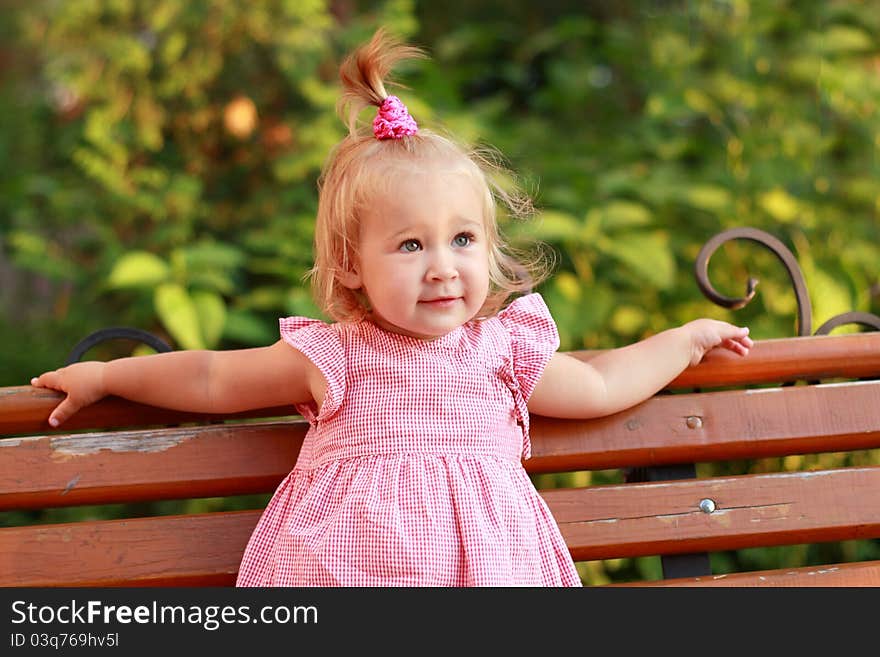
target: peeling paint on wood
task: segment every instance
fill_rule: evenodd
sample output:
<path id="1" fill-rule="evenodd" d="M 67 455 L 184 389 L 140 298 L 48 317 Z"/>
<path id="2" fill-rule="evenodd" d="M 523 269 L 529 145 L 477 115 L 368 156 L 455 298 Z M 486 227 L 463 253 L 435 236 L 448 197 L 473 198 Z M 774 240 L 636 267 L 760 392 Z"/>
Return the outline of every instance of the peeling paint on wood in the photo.
<path id="1" fill-rule="evenodd" d="M 817 470 L 815 471 L 804 471 L 800 472 L 788 473 L 791 477 L 805 479 L 826 476 L 830 476 L 835 474 L 835 470 Z"/>
<path id="2" fill-rule="evenodd" d="M 24 436 L 13 438 L 8 438 L 0 439 L 0 447 L 16 447 L 25 445 L 28 443 L 40 441 L 47 437 L 44 435 L 36 435 L 32 436 Z"/>
<path id="3" fill-rule="evenodd" d="M 197 432 L 175 432 L 171 434 L 164 434 L 160 433 L 150 434 L 134 431 L 83 436 L 79 435 L 73 435 L 54 438 L 50 441 L 50 447 L 56 455 L 67 456 L 78 456 L 94 454 L 100 451 L 105 450 L 116 452 L 160 452 L 177 446 L 197 436 Z"/>
<path id="4" fill-rule="evenodd" d="M 61 494 L 65 495 L 71 491 L 76 485 L 79 481 L 82 475 L 78 475 L 70 480 Z"/>
<path id="5" fill-rule="evenodd" d="M 840 569 L 836 567 L 829 568 L 821 569 L 810 571 L 806 574 L 810 575 L 820 575 L 833 573 L 839 571 Z M 792 575 L 798 574 L 797 572 L 793 572 Z"/>

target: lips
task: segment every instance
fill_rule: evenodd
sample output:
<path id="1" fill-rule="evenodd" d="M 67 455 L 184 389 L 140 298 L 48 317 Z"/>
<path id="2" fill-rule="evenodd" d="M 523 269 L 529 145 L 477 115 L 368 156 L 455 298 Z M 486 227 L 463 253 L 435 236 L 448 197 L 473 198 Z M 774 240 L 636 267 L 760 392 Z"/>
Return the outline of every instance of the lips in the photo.
<path id="1" fill-rule="evenodd" d="M 437 297 L 429 299 L 424 299 L 419 301 L 419 303 L 434 306 L 441 306 L 450 305 L 457 301 L 461 299 L 461 297 L 451 296 L 445 296 L 443 297 Z"/>

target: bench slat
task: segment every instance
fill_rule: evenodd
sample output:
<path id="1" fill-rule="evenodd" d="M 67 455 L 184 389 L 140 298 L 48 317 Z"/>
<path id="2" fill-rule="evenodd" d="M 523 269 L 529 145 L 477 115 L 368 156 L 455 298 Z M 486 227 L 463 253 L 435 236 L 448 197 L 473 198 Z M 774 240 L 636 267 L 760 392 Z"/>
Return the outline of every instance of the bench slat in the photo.
<path id="1" fill-rule="evenodd" d="M 865 562 L 850 562 L 830 565 L 801 567 L 797 568 L 736 573 L 728 574 L 652 581 L 609 584 L 609 587 L 801 587 L 880 587 L 880 561 L 867 561 Z"/>
<path id="2" fill-rule="evenodd" d="M 739 549 L 749 547 L 845 540 L 880 537 L 880 514 L 875 491 L 880 490 L 880 465 L 808 472 L 780 473 L 662 482 L 541 491 L 557 521 L 574 559 L 585 560 Z M 717 507 L 713 514 L 700 511 L 700 501 L 712 499 Z"/>
<path id="3" fill-rule="evenodd" d="M 285 406 L 251 410 L 238 413 L 220 414 L 194 413 L 170 410 L 132 402 L 116 397 L 108 397 L 81 410 L 68 420 L 60 430 L 54 430 L 47 422 L 51 410 L 64 398 L 63 394 L 53 390 L 28 386 L 0 387 L 0 436 L 10 436 L 43 433 L 62 433 L 76 430 L 109 428 L 220 422 L 231 419 L 262 418 L 275 418 L 298 415 L 294 406 Z"/>
<path id="4" fill-rule="evenodd" d="M 876 378 L 880 373 L 880 331 L 859 333 L 757 340 L 746 359 L 726 350 L 716 350 L 707 354 L 698 366 L 687 369 L 670 384 L 670 388 L 710 387 L 834 378 Z"/>
<path id="5" fill-rule="evenodd" d="M 706 388 L 745 384 L 826 378 L 863 378 L 880 376 L 880 332 L 759 340 L 746 359 L 722 350 L 708 353 L 701 363 L 686 370 L 670 384 L 669 389 L 702 387 Z M 221 416 L 177 412 L 134 403 L 116 398 L 107 398 L 82 410 L 65 424 L 64 431 L 109 427 L 208 421 L 230 417 L 279 417 L 295 414 L 293 407 L 281 407 Z M 51 432 L 47 419 L 51 410 L 64 397 L 58 392 L 26 386 L 0 387 L 0 435 L 9 435 Z M 582 350 L 569 353 L 577 358 L 589 361 L 603 350 Z"/>
<path id="6" fill-rule="evenodd" d="M 757 390 L 744 395 L 735 391 L 659 396 L 617 415 L 586 422 L 535 417 L 532 431 L 533 457 L 525 463 L 530 472 L 609 468 L 682 462 L 687 459 L 701 461 L 880 447 L 880 381 L 839 386 L 834 384 Z M 0 441 L 0 509 L 48 507 L 271 492 L 293 467 L 308 424 L 300 419 L 283 422 L 234 424 L 150 430 L 29 437 Z M 689 417 L 700 417 L 701 427 L 692 429 L 686 424 Z"/>
<path id="7" fill-rule="evenodd" d="M 260 516 L 262 511 L 241 511 L 117 520 L 111 520 L 0 529 L 0 586 L 164 586 L 233 585 L 246 543 Z"/>
<path id="8" fill-rule="evenodd" d="M 880 380 L 850 383 L 756 389 L 749 391 L 727 391 L 656 396 L 626 411 L 590 421 L 572 421 L 535 417 L 533 424 L 533 457 L 525 464 L 531 472 L 552 472 L 569 470 L 661 465 L 873 448 L 880 447 Z"/>
<path id="9" fill-rule="evenodd" d="M 575 560 L 584 560 L 733 549 L 746 547 L 880 537 L 880 518 L 872 492 L 880 487 L 880 466 L 805 473 L 791 473 L 542 491 Z M 6 528 L 0 530 L 0 585 L 13 586 L 134 584 L 194 582 L 202 578 L 222 578 L 234 573 L 246 542 L 261 512 L 252 511 Z M 714 500 L 718 508 L 710 515 L 699 510 L 699 502 L 706 497 Z M 836 508 L 838 515 L 830 516 L 827 509 Z"/>
<path id="10" fill-rule="evenodd" d="M 228 424 L 194 428 L 161 429 L 0 440 L 0 510 L 18 508 L 37 508 L 197 497 L 209 497 L 271 492 L 293 466 L 307 426 L 303 421 L 280 423 Z"/>

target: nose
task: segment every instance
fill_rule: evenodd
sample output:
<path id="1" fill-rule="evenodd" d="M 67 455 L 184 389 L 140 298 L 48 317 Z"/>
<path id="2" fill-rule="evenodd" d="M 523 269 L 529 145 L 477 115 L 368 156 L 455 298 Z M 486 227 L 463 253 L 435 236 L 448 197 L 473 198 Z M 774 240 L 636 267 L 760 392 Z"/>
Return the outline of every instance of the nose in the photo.
<path id="1" fill-rule="evenodd" d="M 455 257 L 451 249 L 443 248 L 439 248 L 431 251 L 426 274 L 426 279 L 434 281 L 453 280 L 458 277 L 458 272 L 455 261 Z"/>

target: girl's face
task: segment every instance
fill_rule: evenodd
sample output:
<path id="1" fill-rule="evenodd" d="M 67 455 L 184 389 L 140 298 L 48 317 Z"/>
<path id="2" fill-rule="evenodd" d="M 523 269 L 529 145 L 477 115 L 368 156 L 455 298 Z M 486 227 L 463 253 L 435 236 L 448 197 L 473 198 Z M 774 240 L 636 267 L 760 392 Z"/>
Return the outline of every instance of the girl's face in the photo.
<path id="1" fill-rule="evenodd" d="M 489 292 L 488 247 L 484 223 L 482 198 L 473 180 L 463 173 L 417 170 L 396 175 L 389 183 L 389 192 L 376 194 L 361 219 L 357 265 L 341 277 L 341 283 L 352 289 L 362 289 L 371 304 L 370 318 L 378 325 L 393 332 L 423 339 L 432 339 L 442 336 L 473 318 L 483 306 Z"/>

